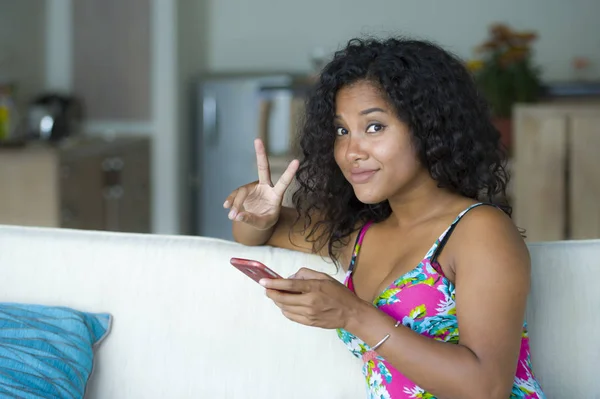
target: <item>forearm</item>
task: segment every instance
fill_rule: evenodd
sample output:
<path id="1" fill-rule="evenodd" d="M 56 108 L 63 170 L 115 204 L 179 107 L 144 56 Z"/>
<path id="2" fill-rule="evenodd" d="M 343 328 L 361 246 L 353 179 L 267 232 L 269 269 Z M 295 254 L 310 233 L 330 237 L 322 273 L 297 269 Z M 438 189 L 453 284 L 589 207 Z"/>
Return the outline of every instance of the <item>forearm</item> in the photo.
<path id="1" fill-rule="evenodd" d="M 347 327 L 348 331 L 361 339 L 369 345 L 373 346 L 389 333 L 390 337 L 383 345 L 378 348 L 377 353 L 418 386 L 441 398 L 448 399 L 458 398 L 462 399 L 477 398 L 505 398 L 509 396 L 510 391 L 496 383 L 494 378 L 488 378 L 491 374 L 473 352 L 465 346 L 438 341 L 421 335 L 402 325 L 394 328 L 395 320 L 366 302 Z"/>
<path id="2" fill-rule="evenodd" d="M 236 242 L 249 246 L 256 246 L 265 245 L 268 241 L 272 235 L 275 229 L 275 225 L 270 228 L 263 230 L 257 229 L 243 222 L 234 221 L 232 228 L 233 237 Z"/>

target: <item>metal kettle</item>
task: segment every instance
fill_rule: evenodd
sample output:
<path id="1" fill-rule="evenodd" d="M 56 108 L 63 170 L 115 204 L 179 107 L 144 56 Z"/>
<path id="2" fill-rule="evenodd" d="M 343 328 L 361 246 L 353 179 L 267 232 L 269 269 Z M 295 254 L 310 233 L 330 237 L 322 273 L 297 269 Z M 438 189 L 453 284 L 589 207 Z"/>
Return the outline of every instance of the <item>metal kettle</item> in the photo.
<path id="1" fill-rule="evenodd" d="M 51 141 L 58 141 L 62 139 L 80 134 L 83 117 L 83 106 L 80 100 L 72 96 L 56 94 L 44 94 L 33 101 L 29 108 L 27 118 L 27 138 Z"/>

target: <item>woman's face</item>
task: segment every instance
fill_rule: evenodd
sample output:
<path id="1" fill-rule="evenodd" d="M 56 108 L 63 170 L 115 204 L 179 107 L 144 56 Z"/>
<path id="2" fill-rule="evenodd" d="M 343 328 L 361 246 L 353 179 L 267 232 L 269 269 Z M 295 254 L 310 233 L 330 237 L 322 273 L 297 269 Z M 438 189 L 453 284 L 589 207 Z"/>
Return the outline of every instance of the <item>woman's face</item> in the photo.
<path id="1" fill-rule="evenodd" d="M 431 180 L 428 171 L 421 165 L 414 148 L 408 126 L 397 117 L 394 110 L 375 86 L 366 81 L 361 81 L 339 90 L 336 96 L 336 115 L 334 123 L 336 138 L 334 146 L 334 157 L 344 176 L 352 186 L 357 197 L 363 203 L 378 203 L 409 191 L 425 179 Z"/>

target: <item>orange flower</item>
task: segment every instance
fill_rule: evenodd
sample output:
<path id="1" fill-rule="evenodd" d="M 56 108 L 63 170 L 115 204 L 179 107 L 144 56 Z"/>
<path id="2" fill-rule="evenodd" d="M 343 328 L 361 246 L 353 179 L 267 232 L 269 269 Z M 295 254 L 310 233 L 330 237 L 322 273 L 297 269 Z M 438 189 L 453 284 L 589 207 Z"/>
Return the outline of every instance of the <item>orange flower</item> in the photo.
<path id="1" fill-rule="evenodd" d="M 475 48 L 475 51 L 479 53 L 484 52 L 490 51 L 491 50 L 495 50 L 500 47 L 500 43 L 496 42 L 498 41 L 489 40 L 480 45 Z"/>
<path id="2" fill-rule="evenodd" d="M 537 35 L 535 32 L 527 31 L 523 31 L 525 32 L 521 32 L 515 33 L 513 34 L 515 38 L 525 43 L 528 43 L 533 41 L 537 39 Z"/>
<path id="3" fill-rule="evenodd" d="M 531 42 L 537 39 L 537 33 L 530 31 L 517 32 L 510 29 L 506 24 L 497 23 L 490 26 L 489 31 L 489 39 L 477 47 L 475 51 L 479 53 L 502 51 L 511 51 L 511 54 L 506 56 L 509 58 L 519 57 L 527 55 L 529 51 L 528 48 Z M 512 52 L 513 47 L 520 50 Z M 526 49 L 526 51 L 522 50 L 521 49 Z"/>
<path id="4" fill-rule="evenodd" d="M 497 39 L 495 40 L 503 41 L 510 37 L 512 33 L 510 29 L 507 25 L 499 23 L 496 23 L 492 25 L 491 24 L 490 31 L 492 38 Z"/>

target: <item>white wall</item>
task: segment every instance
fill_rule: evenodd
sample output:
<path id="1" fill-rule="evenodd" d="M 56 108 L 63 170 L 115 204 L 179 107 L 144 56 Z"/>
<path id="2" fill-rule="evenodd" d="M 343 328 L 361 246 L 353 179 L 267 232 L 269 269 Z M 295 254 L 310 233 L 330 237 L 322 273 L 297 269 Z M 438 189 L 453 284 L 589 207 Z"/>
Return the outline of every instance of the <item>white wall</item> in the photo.
<path id="1" fill-rule="evenodd" d="M 434 40 L 463 57 L 471 56 L 473 48 L 486 37 L 488 24 L 497 21 L 507 22 L 515 28 L 536 30 L 541 37 L 535 46 L 537 58 L 545 70 L 545 77 L 549 79 L 569 79 L 572 73 L 570 63 L 573 56 L 588 56 L 595 60 L 594 75 L 600 78 L 600 0 L 594 0 L 453 0 L 437 1 L 415 0 L 298 0 L 292 1 L 270 0 L 211 0 L 210 5 L 210 41 L 209 64 L 211 70 L 250 68 L 255 69 L 294 69 L 306 70 L 309 66 L 309 56 L 315 47 L 323 46 L 332 51 L 350 38 L 362 33 L 375 34 L 400 33 Z"/>
<path id="2" fill-rule="evenodd" d="M 16 82 L 17 86 L 18 103 L 22 106 L 43 89 L 45 68 L 44 64 L 45 54 L 44 30 L 45 26 L 45 2 L 37 0 L 0 0 L 0 80 L 10 80 Z"/>

